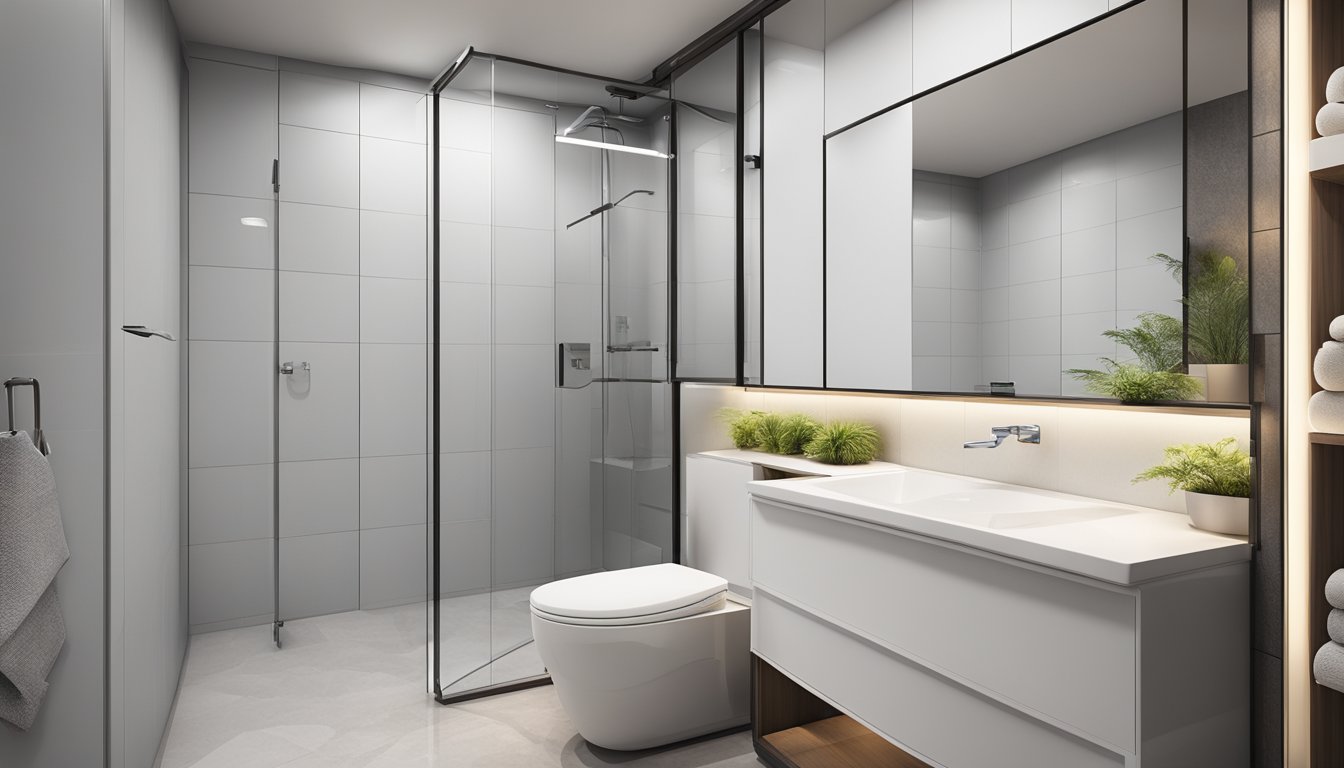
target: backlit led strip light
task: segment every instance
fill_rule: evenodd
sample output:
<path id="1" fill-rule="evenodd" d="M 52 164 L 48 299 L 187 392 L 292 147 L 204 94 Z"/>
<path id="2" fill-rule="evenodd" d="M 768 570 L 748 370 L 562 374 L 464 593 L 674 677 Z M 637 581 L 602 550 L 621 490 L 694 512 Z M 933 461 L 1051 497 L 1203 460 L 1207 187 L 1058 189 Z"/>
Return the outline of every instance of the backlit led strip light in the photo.
<path id="1" fill-rule="evenodd" d="M 555 135 L 555 142 L 623 152 L 665 159 L 671 159 L 673 155 L 660 152 L 655 150 L 638 147 L 633 147 L 617 144 L 583 139 L 559 135 Z"/>

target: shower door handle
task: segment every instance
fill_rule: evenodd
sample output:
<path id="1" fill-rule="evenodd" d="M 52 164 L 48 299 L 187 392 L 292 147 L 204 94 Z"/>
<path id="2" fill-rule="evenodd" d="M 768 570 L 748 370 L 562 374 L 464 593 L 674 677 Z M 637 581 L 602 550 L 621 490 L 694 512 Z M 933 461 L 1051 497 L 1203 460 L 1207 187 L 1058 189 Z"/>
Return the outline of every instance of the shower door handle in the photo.
<path id="1" fill-rule="evenodd" d="M 292 375 L 296 373 L 296 365 L 298 370 L 307 372 L 311 372 L 311 366 L 309 362 L 286 362 L 281 364 L 279 373 L 283 375 Z"/>

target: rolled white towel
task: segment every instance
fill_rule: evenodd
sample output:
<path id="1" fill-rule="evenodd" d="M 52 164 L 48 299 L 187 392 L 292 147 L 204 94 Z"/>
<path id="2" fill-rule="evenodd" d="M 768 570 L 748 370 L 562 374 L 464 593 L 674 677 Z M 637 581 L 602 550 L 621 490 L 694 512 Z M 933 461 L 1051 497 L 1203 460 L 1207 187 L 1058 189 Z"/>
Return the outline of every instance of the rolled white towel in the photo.
<path id="1" fill-rule="evenodd" d="M 1335 70 L 1328 79 L 1325 90 L 1326 100 L 1329 102 L 1344 102 L 1344 66 Z"/>
<path id="2" fill-rule="evenodd" d="M 1308 406 L 1308 414 L 1311 427 L 1314 431 L 1327 433 L 1344 434 L 1344 392 L 1321 391 L 1316 393 L 1310 398 Z"/>
<path id="3" fill-rule="evenodd" d="M 1339 569 L 1332 573 L 1325 584 L 1324 593 L 1328 603 L 1335 609 L 1344 609 L 1344 569 Z"/>
<path id="4" fill-rule="evenodd" d="M 1329 332 L 1331 336 L 1335 341 L 1344 342 L 1344 315 L 1340 315 L 1332 320 L 1329 327 Z"/>
<path id="5" fill-rule="evenodd" d="M 1344 610 L 1336 609 L 1332 609 L 1327 617 L 1327 627 L 1328 633 L 1332 641 L 1338 643 L 1344 643 Z"/>
<path id="6" fill-rule="evenodd" d="M 1315 123 L 1318 133 L 1323 137 L 1333 136 L 1344 132 L 1344 104 L 1331 102 L 1324 105 L 1317 113 Z"/>
<path id="7" fill-rule="evenodd" d="M 1326 341 L 1314 356 L 1313 370 L 1316 381 L 1323 388 L 1330 391 L 1339 392 L 1344 391 L 1344 343 L 1333 341 Z"/>
<path id="8" fill-rule="evenodd" d="M 1313 658 L 1313 676 L 1318 683 L 1344 693 L 1344 646 L 1334 642 L 1329 642 L 1320 647 Z"/>

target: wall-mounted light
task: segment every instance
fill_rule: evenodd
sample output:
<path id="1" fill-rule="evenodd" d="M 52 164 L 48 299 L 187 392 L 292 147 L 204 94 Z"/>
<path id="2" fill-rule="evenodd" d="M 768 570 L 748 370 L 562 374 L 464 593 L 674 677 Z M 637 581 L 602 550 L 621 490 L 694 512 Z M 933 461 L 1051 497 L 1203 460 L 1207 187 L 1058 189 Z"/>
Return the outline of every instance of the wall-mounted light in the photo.
<path id="1" fill-rule="evenodd" d="M 244 217 L 239 220 L 242 226 L 250 227 L 267 228 L 269 225 L 266 219 L 259 217 Z"/>
<path id="2" fill-rule="evenodd" d="M 660 152 L 655 150 L 638 147 L 632 147 L 619 144 L 583 139 L 560 135 L 555 135 L 555 142 L 564 143 L 629 153 L 665 159 L 671 159 L 673 155 Z"/>

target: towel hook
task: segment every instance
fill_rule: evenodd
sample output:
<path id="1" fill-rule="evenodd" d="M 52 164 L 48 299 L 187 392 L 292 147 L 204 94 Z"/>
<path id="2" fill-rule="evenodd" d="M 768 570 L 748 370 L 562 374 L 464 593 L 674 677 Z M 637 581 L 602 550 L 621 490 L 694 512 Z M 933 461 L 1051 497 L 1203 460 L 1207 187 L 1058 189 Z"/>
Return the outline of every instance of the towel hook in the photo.
<path id="1" fill-rule="evenodd" d="M 9 432 L 16 434 L 14 414 L 14 388 L 24 386 L 32 386 L 33 393 L 34 428 L 32 438 L 35 445 L 44 456 L 51 455 L 51 449 L 43 433 L 41 421 L 40 385 L 37 379 L 24 377 L 14 377 L 4 382 L 4 386 L 6 391 Z"/>

